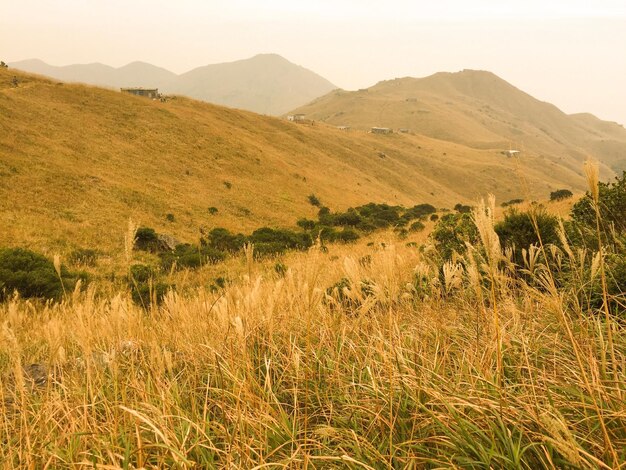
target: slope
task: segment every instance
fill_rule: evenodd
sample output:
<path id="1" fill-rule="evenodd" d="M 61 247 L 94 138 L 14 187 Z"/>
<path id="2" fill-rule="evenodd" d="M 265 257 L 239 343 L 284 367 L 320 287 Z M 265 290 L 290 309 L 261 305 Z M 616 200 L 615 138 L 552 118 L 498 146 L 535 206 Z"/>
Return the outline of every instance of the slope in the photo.
<path id="1" fill-rule="evenodd" d="M 71 65 L 59 67 L 49 65 L 40 60 L 34 59 L 11 63 L 10 67 L 29 72 L 39 74 L 68 82 L 75 82 L 115 88 L 138 86 L 159 88 L 163 93 L 176 93 L 213 103 L 252 111 L 264 114 L 279 115 L 288 111 L 328 92 L 336 87 L 324 78 L 275 54 L 261 54 L 248 59 L 229 63 L 215 64 L 197 68 L 180 75 L 144 62 L 135 62 L 119 68 L 114 68 L 100 63 Z"/>
<path id="2" fill-rule="evenodd" d="M 362 132 L 343 132 L 329 126 L 300 124 L 181 98 L 165 102 L 153 101 L 99 88 L 59 83 L 26 74 L 18 74 L 19 87 L 12 87 L 13 70 L 0 70 L 0 227 L 0 245 L 27 245 L 49 250 L 80 246 L 98 247 L 109 251 L 122 249 L 122 237 L 129 217 L 186 241 L 196 241 L 199 227 L 222 226 L 244 232 L 263 225 L 293 226 L 299 217 L 313 217 L 317 209 L 309 205 L 306 197 L 313 192 L 325 203 L 336 210 L 373 201 L 407 205 L 430 202 L 438 207 L 451 207 L 458 202 L 470 202 L 491 191 L 502 201 L 514 198 L 545 198 L 550 191 L 560 187 L 582 190 L 584 184 L 578 172 L 554 163 L 544 172 L 547 162 L 537 155 L 521 160 L 503 158 L 497 153 L 416 135 L 373 135 Z M 218 215 L 209 215 L 208 207 L 218 207 Z"/>
<path id="3" fill-rule="evenodd" d="M 551 104 L 539 101 L 491 73 L 483 71 L 465 70 L 457 73 L 438 73 L 425 78 L 404 78 L 381 82 L 371 88 L 352 92 L 338 90 L 294 110 L 313 119 L 320 120 L 336 125 L 347 125 L 363 129 L 376 126 L 410 129 L 417 133 L 455 142 L 479 149 L 508 149 L 512 146 L 522 148 L 526 153 L 544 155 L 549 161 L 575 169 L 591 153 L 615 172 L 625 167 L 623 157 L 626 153 L 626 130 L 618 124 L 606 123 L 595 118 L 593 124 L 580 117 L 567 115 Z M 605 167 L 604 176 L 610 175 L 612 171 Z"/>

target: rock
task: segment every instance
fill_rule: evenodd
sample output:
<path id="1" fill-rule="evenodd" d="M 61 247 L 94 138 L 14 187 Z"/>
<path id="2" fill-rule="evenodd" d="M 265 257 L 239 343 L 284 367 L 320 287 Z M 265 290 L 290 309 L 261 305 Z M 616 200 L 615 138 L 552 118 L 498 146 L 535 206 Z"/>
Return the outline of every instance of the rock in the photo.
<path id="1" fill-rule="evenodd" d="M 49 378 L 49 374 L 48 367 L 43 364 L 38 363 L 34 363 L 27 366 L 23 368 L 23 375 L 26 382 L 30 382 L 32 385 L 40 387 L 45 386 Z"/>
<path id="2" fill-rule="evenodd" d="M 179 240 L 172 236 L 167 234 L 158 234 L 157 237 L 159 246 L 159 250 L 166 251 L 173 251 L 177 245 L 182 244 Z"/>

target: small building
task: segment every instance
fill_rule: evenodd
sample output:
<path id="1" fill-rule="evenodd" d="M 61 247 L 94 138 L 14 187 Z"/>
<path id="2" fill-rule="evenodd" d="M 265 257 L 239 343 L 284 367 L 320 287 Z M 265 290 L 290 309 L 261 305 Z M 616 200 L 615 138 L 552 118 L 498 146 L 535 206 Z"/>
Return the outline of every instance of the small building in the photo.
<path id="1" fill-rule="evenodd" d="M 301 122 L 305 121 L 305 116 L 307 115 L 299 113 L 301 114 L 296 114 L 288 115 L 287 118 L 288 121 L 297 122 Z"/>
<path id="2" fill-rule="evenodd" d="M 390 134 L 392 133 L 392 129 L 384 127 L 372 127 L 370 131 L 370 133 L 377 134 Z"/>
<path id="3" fill-rule="evenodd" d="M 511 157 L 515 156 L 521 153 L 519 150 L 506 150 L 501 152 L 504 155 L 510 158 Z"/>
<path id="4" fill-rule="evenodd" d="M 350 130 L 350 126 L 340 125 L 342 126 L 337 126 L 338 131 L 339 130 L 346 131 Z"/>
<path id="5" fill-rule="evenodd" d="M 152 89 L 145 88 L 139 87 L 133 87 L 131 88 L 121 88 L 121 92 L 152 99 L 155 99 L 159 98 L 158 88 Z"/>

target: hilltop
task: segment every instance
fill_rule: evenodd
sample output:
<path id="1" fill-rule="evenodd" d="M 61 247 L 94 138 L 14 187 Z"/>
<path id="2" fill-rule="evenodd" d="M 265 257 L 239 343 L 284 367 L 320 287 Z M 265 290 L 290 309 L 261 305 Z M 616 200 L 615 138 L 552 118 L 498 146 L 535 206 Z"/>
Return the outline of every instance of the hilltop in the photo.
<path id="1" fill-rule="evenodd" d="M 214 64 L 200 67 L 179 75 L 160 67 L 137 61 L 118 68 L 98 63 L 61 66 L 52 66 L 38 59 L 33 59 L 10 63 L 11 67 L 27 72 L 39 74 L 59 80 L 116 88 L 138 86 L 159 88 L 162 93 L 174 93 L 220 105 L 257 112 L 262 114 L 279 115 L 288 111 L 328 92 L 336 87 L 326 79 L 305 68 L 292 63 L 277 54 L 260 54 L 251 58 L 227 63 Z"/>
<path id="2" fill-rule="evenodd" d="M 298 124 L 183 98 L 153 101 L 99 88 L 61 83 L 3 68 L 0 72 L 0 224 L 0 245 L 26 245 L 46 249 L 82 245 L 97 245 L 119 250 L 128 218 L 191 242 L 197 239 L 199 226 L 221 226 L 244 231 L 267 225 L 293 227 L 299 217 L 312 217 L 318 210 L 309 204 L 306 196 L 315 194 L 335 211 L 370 202 L 410 205 L 422 202 L 449 208 L 459 202 L 468 203 L 492 191 L 501 201 L 517 198 L 546 199 L 550 191 L 563 187 L 576 191 L 585 188 L 579 171 L 554 163 L 546 173 L 546 161 L 539 156 L 527 156 L 524 160 L 508 159 L 494 151 L 477 149 L 420 135 L 373 135 L 357 131 L 346 132 L 318 123 Z M 20 84 L 15 89 L 10 82 L 17 72 Z M 208 207 L 218 207 L 218 215 L 209 215 Z M 175 221 L 165 220 L 170 213 Z"/>
<path id="3" fill-rule="evenodd" d="M 470 70 L 454 73 L 441 72 L 425 78 L 402 78 L 381 82 L 369 88 L 351 92 L 338 89 L 293 111 L 335 125 L 346 125 L 366 130 L 373 126 L 406 128 L 413 132 L 435 138 L 454 142 L 478 149 L 500 149 L 519 148 L 527 155 L 537 155 L 545 159 L 546 168 L 560 164 L 577 171 L 581 162 L 591 155 L 605 164 L 604 175 L 626 168 L 626 130 L 618 124 L 603 121 L 591 115 L 567 115 L 551 104 L 539 101 L 490 72 Z"/>

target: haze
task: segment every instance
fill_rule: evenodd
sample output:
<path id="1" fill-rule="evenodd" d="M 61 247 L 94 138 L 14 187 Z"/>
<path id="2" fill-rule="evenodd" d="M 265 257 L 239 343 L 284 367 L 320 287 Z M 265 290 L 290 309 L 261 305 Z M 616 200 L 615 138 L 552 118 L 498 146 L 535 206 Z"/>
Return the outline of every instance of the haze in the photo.
<path id="1" fill-rule="evenodd" d="M 383 2 L 347 0 L 305 2 L 283 1 L 185 1 L 171 2 L 142 0 L 133 2 L 60 0 L 55 2 L 24 0 L 18 2 L 3 2 L 0 6 L 0 59 L 9 62 L 36 57 L 54 65 L 100 62 L 115 66 L 141 60 L 181 73 L 197 66 L 246 58 L 258 53 L 273 52 L 317 72 L 341 88 L 354 89 L 370 86 L 381 80 L 404 76 L 425 76 L 438 71 L 455 71 L 467 68 L 489 70 L 536 97 L 554 103 L 567 113 L 591 112 L 601 118 L 626 124 L 626 5 L 622 0 L 586 1 L 505 1 L 501 2 L 452 0 L 433 2 L 400 0 Z"/>

